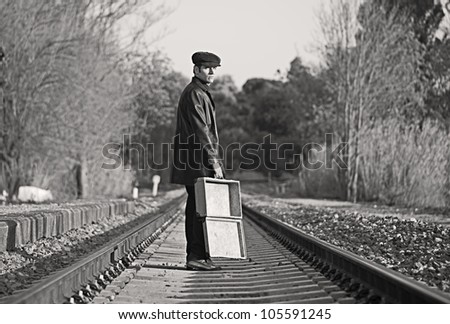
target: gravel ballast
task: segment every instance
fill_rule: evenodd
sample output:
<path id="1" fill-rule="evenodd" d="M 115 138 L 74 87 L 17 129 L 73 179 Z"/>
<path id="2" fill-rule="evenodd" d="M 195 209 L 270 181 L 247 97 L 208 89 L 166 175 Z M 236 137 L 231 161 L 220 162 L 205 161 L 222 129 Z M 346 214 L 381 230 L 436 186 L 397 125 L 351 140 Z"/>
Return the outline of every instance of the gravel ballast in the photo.
<path id="1" fill-rule="evenodd" d="M 330 208 L 307 206 L 281 202 L 267 196 L 254 197 L 247 195 L 244 201 L 248 206 L 298 228 L 311 235 L 387 267 L 445 292 L 450 293 L 450 228 L 445 226 L 421 220 L 416 218 L 402 219 L 395 216 L 362 214 L 357 211 L 343 208 Z"/>

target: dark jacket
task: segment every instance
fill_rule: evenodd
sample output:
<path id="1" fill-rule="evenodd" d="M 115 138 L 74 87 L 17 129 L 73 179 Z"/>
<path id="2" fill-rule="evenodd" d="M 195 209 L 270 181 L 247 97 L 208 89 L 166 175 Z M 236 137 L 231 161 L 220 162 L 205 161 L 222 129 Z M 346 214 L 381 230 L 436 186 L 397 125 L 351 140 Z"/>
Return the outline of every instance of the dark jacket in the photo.
<path id="1" fill-rule="evenodd" d="M 214 177 L 213 167 L 220 167 L 223 169 L 218 150 L 219 143 L 215 113 L 215 107 L 214 102 L 209 92 L 209 87 L 196 77 L 195 76 L 182 93 L 178 105 L 176 130 L 174 139 L 171 181 L 173 183 L 188 185 L 193 185 L 196 178 L 203 177 Z"/>

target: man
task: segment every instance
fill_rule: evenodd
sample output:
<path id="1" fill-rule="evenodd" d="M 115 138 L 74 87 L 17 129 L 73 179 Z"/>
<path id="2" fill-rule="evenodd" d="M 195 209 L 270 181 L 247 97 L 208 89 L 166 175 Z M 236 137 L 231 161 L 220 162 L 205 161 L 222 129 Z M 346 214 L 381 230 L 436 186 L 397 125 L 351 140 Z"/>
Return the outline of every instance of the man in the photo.
<path id="1" fill-rule="evenodd" d="M 223 166 L 219 157 L 218 146 L 219 142 L 215 114 L 215 105 L 209 90 L 209 86 L 214 80 L 216 68 L 220 66 L 221 60 L 217 55 L 207 52 L 197 52 L 192 55 L 193 69 L 194 76 L 181 95 L 178 106 L 177 115 L 176 134 L 174 140 L 174 155 L 171 182 L 185 185 L 188 195 L 186 206 L 186 215 L 185 226 L 187 245 L 187 259 L 186 268 L 193 270 L 216 270 L 220 268 L 211 261 L 205 250 L 205 246 L 202 221 L 196 215 L 194 183 L 198 177 L 205 177 L 224 178 Z"/>

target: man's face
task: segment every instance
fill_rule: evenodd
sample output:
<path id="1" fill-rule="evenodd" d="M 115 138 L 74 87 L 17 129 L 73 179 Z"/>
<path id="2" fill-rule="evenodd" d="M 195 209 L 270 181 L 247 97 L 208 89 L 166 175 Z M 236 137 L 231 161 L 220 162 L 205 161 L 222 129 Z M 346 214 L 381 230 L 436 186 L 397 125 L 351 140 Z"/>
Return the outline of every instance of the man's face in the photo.
<path id="1" fill-rule="evenodd" d="M 203 66 L 199 67 L 195 67 L 195 74 L 198 78 L 206 83 L 210 84 L 211 83 L 215 80 L 214 79 L 216 71 L 216 67 L 206 67 Z"/>

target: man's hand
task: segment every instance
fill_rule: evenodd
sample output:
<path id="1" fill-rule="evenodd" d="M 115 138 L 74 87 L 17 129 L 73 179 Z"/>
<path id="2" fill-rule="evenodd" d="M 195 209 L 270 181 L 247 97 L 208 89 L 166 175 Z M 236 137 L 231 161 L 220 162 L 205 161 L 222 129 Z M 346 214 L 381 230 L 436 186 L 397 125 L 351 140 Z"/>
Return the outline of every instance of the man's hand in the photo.
<path id="1" fill-rule="evenodd" d="M 222 170 L 223 169 L 219 166 L 220 167 L 215 167 L 214 170 L 214 178 L 218 179 L 222 179 L 224 178 Z"/>

